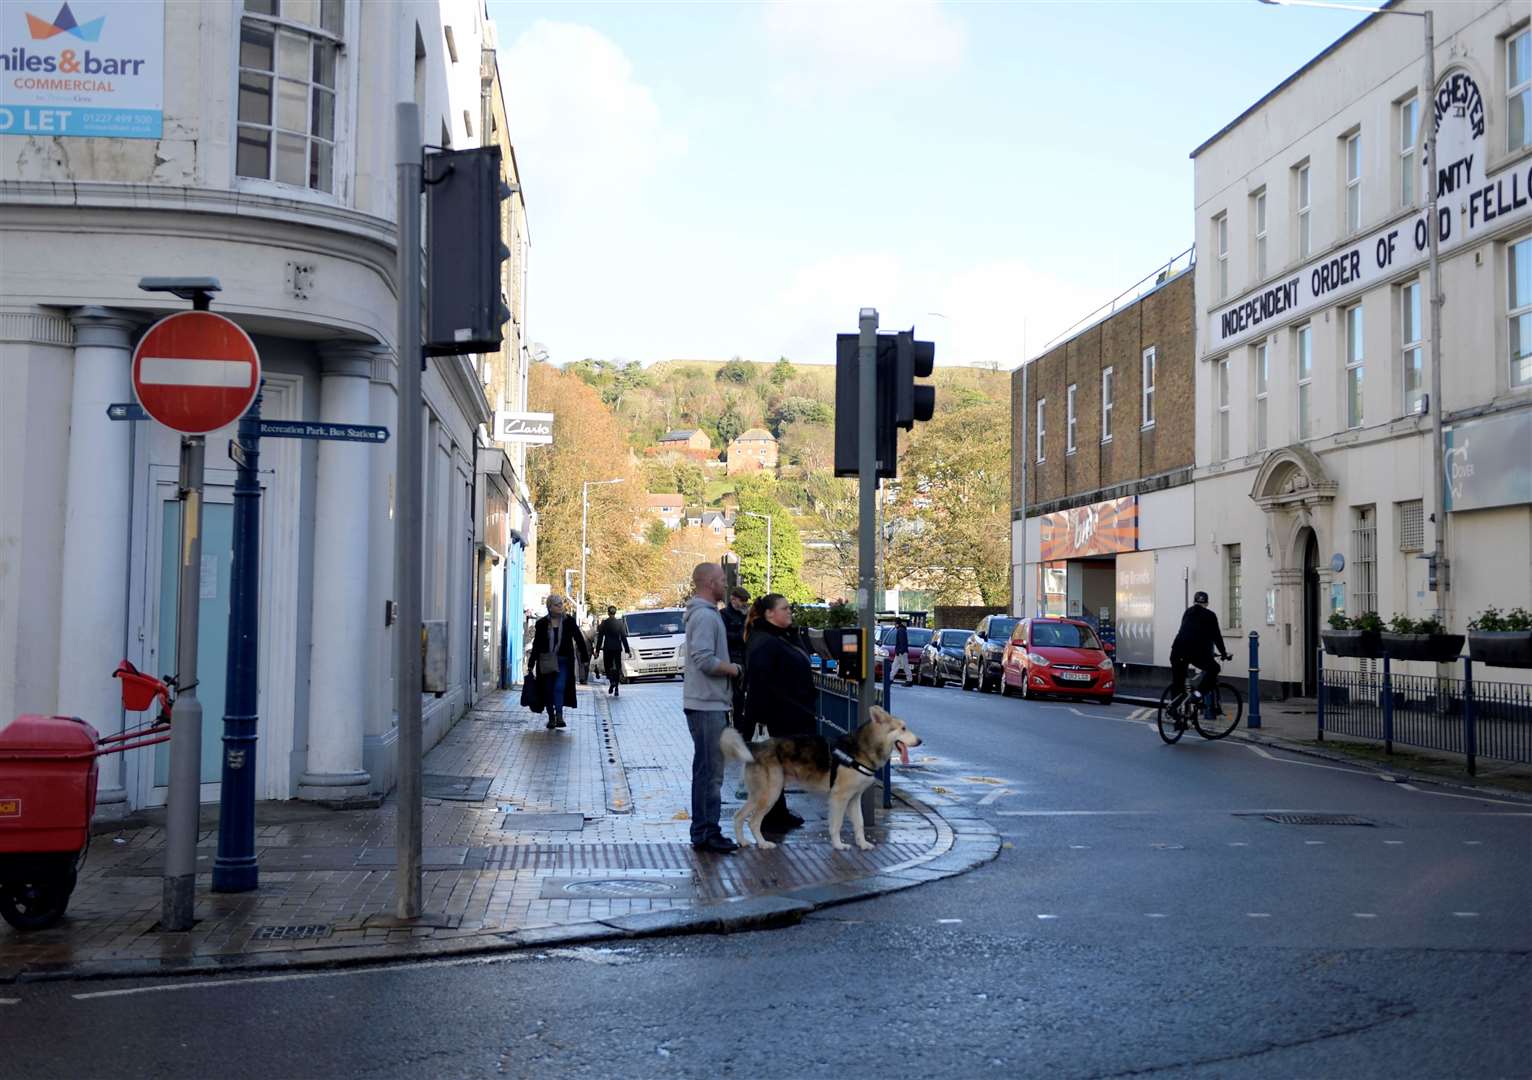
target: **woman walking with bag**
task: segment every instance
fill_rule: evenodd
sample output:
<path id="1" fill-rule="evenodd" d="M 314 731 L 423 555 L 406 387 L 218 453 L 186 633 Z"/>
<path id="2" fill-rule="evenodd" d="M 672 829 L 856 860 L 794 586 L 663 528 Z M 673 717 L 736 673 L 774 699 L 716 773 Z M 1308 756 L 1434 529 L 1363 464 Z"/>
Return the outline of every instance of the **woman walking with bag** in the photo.
<path id="1" fill-rule="evenodd" d="M 745 628 L 746 654 L 746 714 L 754 724 L 764 724 L 772 737 L 777 738 L 815 734 L 817 729 L 817 691 L 813 682 L 810 659 L 799 643 L 793 627 L 791 607 L 784 595 L 771 593 L 758 598 L 752 606 Z M 787 808 L 784 793 L 763 819 L 763 829 L 781 833 L 801 825 L 804 819 Z"/>
<path id="2" fill-rule="evenodd" d="M 574 617 L 564 613 L 564 598 L 554 593 L 547 598 L 548 614 L 536 621 L 528 670 L 523 689 L 521 703 L 534 712 L 548 711 L 547 730 L 566 727 L 562 714 L 564 707 L 576 708 L 576 658 L 583 666 L 590 663 L 589 649 Z"/>

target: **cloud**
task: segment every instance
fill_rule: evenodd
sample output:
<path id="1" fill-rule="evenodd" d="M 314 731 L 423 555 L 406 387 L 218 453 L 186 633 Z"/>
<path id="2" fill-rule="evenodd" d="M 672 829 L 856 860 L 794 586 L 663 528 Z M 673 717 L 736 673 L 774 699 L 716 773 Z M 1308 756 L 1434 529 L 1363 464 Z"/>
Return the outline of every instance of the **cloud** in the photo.
<path id="1" fill-rule="evenodd" d="M 936 0 L 883 0 L 874 4 L 860 0 L 787 0 L 765 5 L 763 12 L 764 27 L 774 70 L 771 85 L 776 95 L 793 100 L 810 100 L 827 91 L 854 93 L 869 90 L 888 82 L 931 78 L 958 69 L 967 47 L 967 27 Z"/>
<path id="2" fill-rule="evenodd" d="M 1039 351 L 1045 342 L 1109 299 L 1096 288 L 1063 279 L 1017 260 L 997 260 L 955 269 L 927 269 L 885 252 L 835 256 L 806 265 L 795 272 L 771 303 L 772 316 L 767 322 L 782 339 L 781 351 L 796 360 L 828 362 L 833 359 L 834 334 L 854 331 L 860 306 L 877 307 L 882 331 L 915 327 L 920 337 L 936 341 L 938 364 L 994 363 L 1008 370 Z"/>
<path id="3" fill-rule="evenodd" d="M 551 204 L 617 207 L 637 198 L 637 188 L 656 173 L 665 162 L 686 153 L 686 138 L 666 123 L 650 89 L 636 78 L 630 60 L 611 39 L 586 25 L 537 20 L 498 59 L 507 98 L 508 121 L 524 170 L 533 217 Z"/>

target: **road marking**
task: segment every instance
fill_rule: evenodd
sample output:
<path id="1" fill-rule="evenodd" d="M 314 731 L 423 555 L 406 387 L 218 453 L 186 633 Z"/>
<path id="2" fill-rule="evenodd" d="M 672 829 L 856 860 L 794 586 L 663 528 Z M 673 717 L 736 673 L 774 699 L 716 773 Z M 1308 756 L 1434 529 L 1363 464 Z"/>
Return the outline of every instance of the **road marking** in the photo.
<path id="1" fill-rule="evenodd" d="M 1482 796 L 1461 794 L 1434 790 L 1425 790 L 1400 781 L 1396 786 L 1402 789 L 1417 793 L 1452 798 L 1503 805 L 1518 806 L 1525 806 L 1526 802 L 1490 798 Z M 1532 813 L 1503 814 L 1498 816 L 1512 816 L 1523 817 L 1532 816 Z"/>
<path id="2" fill-rule="evenodd" d="M 1401 840 L 1384 840 L 1383 843 L 1390 846 L 1402 846 L 1405 842 Z"/>
<path id="3" fill-rule="evenodd" d="M 988 793 L 978 800 L 977 805 L 990 805 L 1002 797 L 1018 794 L 1016 791 L 1008 788 L 1000 788 Z"/>
<path id="4" fill-rule="evenodd" d="M 161 992 L 192 991 L 218 987 L 248 985 L 262 983 L 280 983 L 393 972 L 402 969 L 472 966 L 521 961 L 535 958 L 538 954 L 530 953 L 509 953 L 490 956 L 460 958 L 431 961 L 402 961 L 374 967 L 363 967 L 236 978 L 205 980 L 192 980 L 112 990 L 72 994 L 72 999 L 81 1001 Z"/>
<path id="5" fill-rule="evenodd" d="M 1324 846 L 1327 842 L 1318 840 L 1306 840 L 1304 842 L 1306 846 Z"/>
<path id="6" fill-rule="evenodd" d="M 1372 919 L 1377 918 L 1376 913 L 1364 912 L 1354 912 L 1352 916 L 1361 919 Z"/>
<path id="7" fill-rule="evenodd" d="M 1012 816 L 1035 817 L 1058 816 L 1107 816 L 1140 815 L 1172 812 L 1170 811 L 1133 810 L 1022 810 L 1020 811 L 997 811 L 996 816 Z"/>
<path id="8" fill-rule="evenodd" d="M 1466 918 L 1472 918 L 1480 916 L 1478 912 L 1456 911 L 1452 913 L 1455 917 Z"/>
<path id="9" fill-rule="evenodd" d="M 0 998 L 0 1006 L 12 1006 L 21 1004 L 22 999 L 16 998 Z"/>
<path id="10" fill-rule="evenodd" d="M 1269 918 L 1271 917 L 1270 913 L 1260 912 L 1246 912 L 1248 918 Z"/>
<path id="11" fill-rule="evenodd" d="M 1246 847 L 1250 846 L 1248 842 L 1229 842 L 1228 846 L 1235 847 Z"/>
<path id="12" fill-rule="evenodd" d="M 1055 914 L 1038 914 L 1037 917 L 1040 920 L 1053 920 L 1059 918 L 1059 916 Z"/>
<path id="13" fill-rule="evenodd" d="M 1269 753 L 1263 747 L 1247 742 L 1237 744 L 1266 759 L 1278 763 L 1308 767 L 1332 771 L 1338 771 L 1359 776 L 1373 776 L 1377 774 L 1360 770 L 1306 761 L 1299 761 L 1285 758 L 1281 758 Z"/>
<path id="14" fill-rule="evenodd" d="M 936 920 L 939 924 L 959 924 L 964 921 L 960 918 L 940 918 Z"/>
<path id="15" fill-rule="evenodd" d="M 1072 844 L 1068 847 L 1073 850 L 1088 850 L 1090 845 L 1077 844 Z"/>
<path id="16" fill-rule="evenodd" d="M 1119 722 L 1135 724 L 1146 723 L 1143 719 L 1137 718 L 1132 715 L 1124 716 L 1090 713 L 1085 712 L 1070 705 L 1067 710 L 1077 715 L 1086 718 L 1108 720 Z M 1146 726 L 1155 727 L 1154 723 L 1149 722 Z"/>
<path id="17" fill-rule="evenodd" d="M 1483 842 L 1476 840 L 1469 840 L 1462 842 L 1467 846 L 1482 846 Z"/>
<path id="18" fill-rule="evenodd" d="M 1151 918 L 1160 919 L 1169 917 L 1166 913 L 1152 912 L 1146 913 L 1146 917 Z"/>

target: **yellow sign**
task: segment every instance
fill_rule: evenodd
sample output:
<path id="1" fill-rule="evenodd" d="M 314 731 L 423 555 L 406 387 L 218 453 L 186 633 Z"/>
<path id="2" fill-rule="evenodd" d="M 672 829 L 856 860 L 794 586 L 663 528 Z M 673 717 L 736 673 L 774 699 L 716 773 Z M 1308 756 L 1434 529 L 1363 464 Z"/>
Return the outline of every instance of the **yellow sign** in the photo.
<path id="1" fill-rule="evenodd" d="M 19 817 L 21 813 L 21 800 L 17 798 L 12 798 L 8 799 L 0 799 L 0 818 L 7 817 Z"/>

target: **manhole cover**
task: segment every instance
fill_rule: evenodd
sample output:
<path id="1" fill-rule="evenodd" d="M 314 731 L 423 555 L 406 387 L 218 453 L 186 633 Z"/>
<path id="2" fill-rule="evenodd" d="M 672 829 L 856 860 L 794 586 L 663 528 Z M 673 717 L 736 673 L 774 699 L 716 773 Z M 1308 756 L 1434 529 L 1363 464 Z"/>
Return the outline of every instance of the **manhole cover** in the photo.
<path id="1" fill-rule="evenodd" d="M 486 800 L 493 777 L 459 776 L 436 774 L 423 774 L 421 778 L 422 797 L 443 800 L 476 802 Z"/>
<path id="2" fill-rule="evenodd" d="M 311 939 L 328 937 L 331 933 L 331 926 L 327 924 L 311 924 L 307 925 L 258 926 L 252 936 L 252 940 L 292 940 Z"/>
<path id="3" fill-rule="evenodd" d="M 693 895 L 693 884 L 689 876 L 685 877 L 566 878 L 545 878 L 541 892 L 541 898 L 548 899 L 586 898 L 591 899 L 687 899 Z"/>
<path id="4" fill-rule="evenodd" d="M 1276 823 L 1302 825 L 1326 825 L 1375 827 L 1378 823 L 1359 816 L 1339 814 L 1311 814 L 1279 813 L 1263 815 L 1265 819 Z"/>

